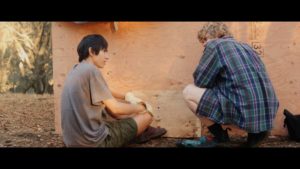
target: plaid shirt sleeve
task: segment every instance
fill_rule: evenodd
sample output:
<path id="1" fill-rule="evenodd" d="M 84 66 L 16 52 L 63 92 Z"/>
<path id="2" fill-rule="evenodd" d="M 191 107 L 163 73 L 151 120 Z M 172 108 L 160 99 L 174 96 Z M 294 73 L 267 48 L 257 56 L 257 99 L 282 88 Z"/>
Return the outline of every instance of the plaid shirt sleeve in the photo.
<path id="1" fill-rule="evenodd" d="M 195 87 L 196 86 L 202 88 L 210 88 L 212 87 L 219 72 L 221 67 L 219 61 L 218 57 L 216 54 L 216 49 L 214 49 L 208 46 L 206 46 L 202 57 L 201 58 L 200 62 L 193 74 Z"/>

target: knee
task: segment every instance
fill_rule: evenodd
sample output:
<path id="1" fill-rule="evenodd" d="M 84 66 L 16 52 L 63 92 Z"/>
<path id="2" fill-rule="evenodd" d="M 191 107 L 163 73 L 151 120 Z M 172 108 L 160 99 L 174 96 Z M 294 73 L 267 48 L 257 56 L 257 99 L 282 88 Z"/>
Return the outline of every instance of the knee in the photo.
<path id="1" fill-rule="evenodd" d="M 154 120 L 154 117 L 148 113 L 144 113 L 143 116 L 146 120 L 147 118 L 147 122 L 150 123 Z"/>
<path id="2" fill-rule="evenodd" d="M 182 92 L 183 96 L 183 97 L 185 100 L 189 100 L 190 96 L 191 90 L 193 86 L 194 85 L 190 84 L 188 85 L 184 88 Z"/>

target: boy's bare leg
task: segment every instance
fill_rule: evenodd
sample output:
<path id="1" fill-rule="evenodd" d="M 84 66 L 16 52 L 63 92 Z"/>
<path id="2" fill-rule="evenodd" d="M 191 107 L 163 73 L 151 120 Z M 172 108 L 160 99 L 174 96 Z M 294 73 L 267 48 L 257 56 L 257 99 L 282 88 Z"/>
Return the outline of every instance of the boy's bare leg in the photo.
<path id="1" fill-rule="evenodd" d="M 133 118 L 137 124 L 138 129 L 137 134 L 137 136 L 144 132 L 150 125 L 153 120 L 153 118 L 149 113 L 145 113 L 143 114 L 139 114 L 133 117 Z"/>
<path id="2" fill-rule="evenodd" d="M 194 86 L 196 85 L 190 84 L 186 86 L 183 91 L 183 96 L 185 101 L 190 109 L 193 113 L 196 113 L 196 111 L 198 104 L 206 89 L 205 88 L 201 88 Z"/>
<path id="3" fill-rule="evenodd" d="M 200 100 L 204 93 L 206 89 L 204 88 L 200 88 L 192 84 L 188 84 L 183 91 L 183 95 L 184 99 L 188 106 L 191 111 L 196 114 L 198 103 L 199 105 Z M 205 126 L 209 126 L 215 123 L 211 120 L 207 118 L 203 117 L 199 117 L 201 121 L 201 123 L 205 125 Z"/>

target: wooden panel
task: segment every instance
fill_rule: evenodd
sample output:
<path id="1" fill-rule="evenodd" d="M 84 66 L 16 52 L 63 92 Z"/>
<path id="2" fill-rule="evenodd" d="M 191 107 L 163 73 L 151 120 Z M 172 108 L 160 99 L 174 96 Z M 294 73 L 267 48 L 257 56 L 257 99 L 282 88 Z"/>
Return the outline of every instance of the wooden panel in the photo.
<path id="1" fill-rule="evenodd" d="M 76 51 L 77 45 L 84 35 L 92 33 L 99 33 L 105 36 L 109 43 L 110 61 L 105 68 L 101 70 L 108 83 L 111 88 L 124 92 L 130 90 L 144 93 L 145 97 L 151 101 L 153 105 L 161 108 L 158 111 L 161 117 L 160 122 L 154 122 L 153 125 L 158 125 L 165 127 L 169 130 L 168 136 L 173 137 L 189 137 L 193 135 L 193 131 L 199 130 L 199 124 L 197 124 L 195 117 L 188 109 L 182 99 L 181 92 L 186 85 L 192 82 L 192 74 L 195 68 L 198 63 L 203 50 L 197 39 L 197 32 L 204 23 L 200 22 L 118 22 L 118 31 L 116 32 L 111 30 L 111 23 L 90 23 L 86 24 L 60 23 L 57 22 L 53 24 L 53 61 L 54 65 L 56 125 L 57 132 L 60 133 L 60 111 L 59 107 L 61 90 L 63 85 L 64 78 L 73 65 L 77 62 L 78 57 Z M 260 54 L 262 59 L 265 64 L 279 99 L 280 105 L 272 133 L 275 135 L 286 135 L 287 133 L 283 126 L 283 109 L 286 108 L 292 112 L 300 114 L 300 105 L 297 100 L 300 100 L 300 78 L 298 69 L 300 65 L 300 24 L 297 22 L 229 22 L 228 24 L 237 40 L 251 44 Z M 234 129 L 234 133 L 242 134 L 244 133 Z M 156 99 L 155 95 L 159 95 Z"/>

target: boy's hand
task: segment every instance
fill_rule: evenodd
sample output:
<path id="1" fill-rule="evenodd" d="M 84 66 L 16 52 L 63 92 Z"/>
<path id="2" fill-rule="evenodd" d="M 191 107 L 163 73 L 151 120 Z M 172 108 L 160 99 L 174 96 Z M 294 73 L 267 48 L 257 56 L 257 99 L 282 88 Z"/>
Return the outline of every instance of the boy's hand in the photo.
<path id="1" fill-rule="evenodd" d="M 142 102 L 139 104 L 141 104 L 145 107 L 147 112 L 153 117 L 154 115 L 152 106 L 148 103 L 146 102 Z"/>
<path id="2" fill-rule="evenodd" d="M 138 105 L 137 104 L 142 102 L 142 100 L 134 95 L 133 93 L 129 92 L 128 91 L 125 95 L 125 100 L 131 103 L 132 104 Z"/>
<path id="3" fill-rule="evenodd" d="M 153 109 L 151 105 L 149 103 L 145 102 L 139 98 L 134 95 L 133 93 L 129 92 L 125 94 L 125 100 L 131 103 L 132 104 L 136 104 L 134 105 L 141 104 L 146 108 L 147 112 L 149 112 L 150 115 L 153 116 Z"/>

